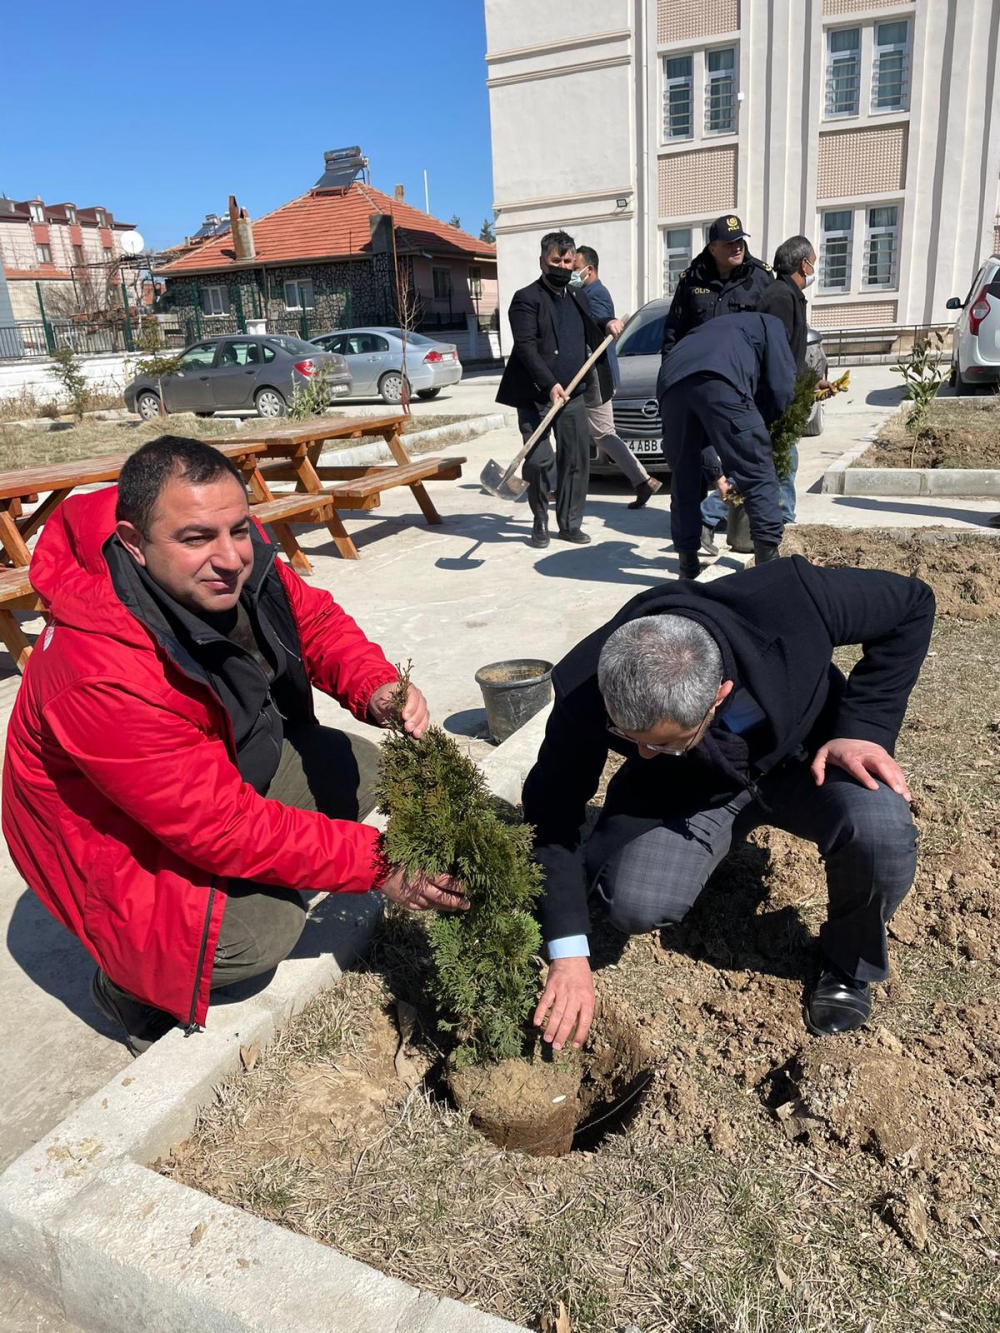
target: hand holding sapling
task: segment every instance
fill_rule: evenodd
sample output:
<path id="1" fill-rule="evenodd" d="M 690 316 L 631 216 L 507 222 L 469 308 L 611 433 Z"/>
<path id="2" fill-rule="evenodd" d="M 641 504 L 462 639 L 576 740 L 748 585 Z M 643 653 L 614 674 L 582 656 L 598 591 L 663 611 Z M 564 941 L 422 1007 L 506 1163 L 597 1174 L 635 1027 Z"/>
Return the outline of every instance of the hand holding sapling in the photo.
<path id="1" fill-rule="evenodd" d="M 422 737 L 429 724 L 429 712 L 423 693 L 407 681 L 389 682 L 377 688 L 369 699 L 368 712 L 374 724 L 384 728 L 402 726 L 402 730 L 416 738 Z M 400 698 L 403 686 L 406 693 Z"/>

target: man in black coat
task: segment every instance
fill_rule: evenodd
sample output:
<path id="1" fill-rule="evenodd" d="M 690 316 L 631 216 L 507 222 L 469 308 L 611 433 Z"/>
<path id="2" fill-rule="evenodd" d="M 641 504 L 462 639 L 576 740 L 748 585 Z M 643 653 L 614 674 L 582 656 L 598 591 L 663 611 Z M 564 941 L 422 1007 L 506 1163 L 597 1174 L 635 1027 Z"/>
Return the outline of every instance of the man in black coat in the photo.
<path id="1" fill-rule="evenodd" d="M 716 219 L 710 227 L 708 244 L 681 275 L 665 323 L 662 354 L 665 358 L 691 330 L 721 315 L 748 313 L 758 309 L 761 296 L 773 285 L 773 273 L 767 264 L 749 254 L 746 244 L 747 235 L 738 216 L 731 214 Z"/>
<path id="2" fill-rule="evenodd" d="M 564 404 L 554 421 L 555 449 L 550 426 L 525 459 L 522 475 L 528 484 L 528 499 L 533 517 L 532 547 L 548 547 L 548 496 L 555 490 L 558 537 L 577 545 L 588 544 L 591 538 L 580 529 L 589 480 L 590 441 L 585 400 L 589 376 L 582 379 L 570 396 L 565 388 L 605 337 L 576 291 L 570 288 L 576 251 L 574 239 L 563 231 L 546 234 L 541 240 L 540 279 L 515 293 L 508 312 L 514 345 L 495 400 L 517 408 L 519 429 L 525 441 L 532 434 L 549 408 L 559 401 Z M 615 388 L 606 352 L 594 366 L 595 384 L 602 403 L 611 399 Z"/>
<path id="3" fill-rule="evenodd" d="M 770 824 L 815 843 L 824 859 L 829 893 L 828 918 L 820 932 L 821 974 L 807 1004 L 807 1025 L 818 1034 L 840 1033 L 863 1025 L 871 1011 L 870 984 L 889 975 L 885 926 L 913 883 L 917 837 L 908 806 L 910 792 L 892 751 L 928 645 L 934 616 L 934 594 L 921 581 L 875 570 L 819 568 L 796 556 L 702 585 L 673 581 L 645 591 L 575 647 L 553 670 L 555 701 L 539 756 L 523 787 L 523 806 L 546 877 L 539 916 L 552 965 L 534 1020 L 558 1050 L 576 1027 L 575 1046 L 583 1043 L 592 1018 L 594 993 L 589 963 L 588 893 L 597 892 L 614 927 L 632 934 L 681 920 L 732 845 L 758 824 Z M 610 749 L 626 757 L 610 784 L 595 832 L 584 842 L 586 806 L 597 789 Z M 846 680 L 831 662 L 835 647 L 861 644 L 864 653 Z"/>
<path id="4" fill-rule="evenodd" d="M 702 569 L 697 555 L 701 538 L 701 503 L 705 487 L 703 470 L 706 455 L 715 452 L 745 500 L 758 565 L 776 557 L 783 530 L 778 485 L 768 427 L 790 404 L 795 388 L 795 367 L 782 324 L 772 316 L 746 313 L 706 324 L 690 333 L 661 364 L 656 387 L 661 419 L 673 426 L 664 436 L 664 449 L 671 466 L 671 534 L 683 578 L 696 578 Z"/>

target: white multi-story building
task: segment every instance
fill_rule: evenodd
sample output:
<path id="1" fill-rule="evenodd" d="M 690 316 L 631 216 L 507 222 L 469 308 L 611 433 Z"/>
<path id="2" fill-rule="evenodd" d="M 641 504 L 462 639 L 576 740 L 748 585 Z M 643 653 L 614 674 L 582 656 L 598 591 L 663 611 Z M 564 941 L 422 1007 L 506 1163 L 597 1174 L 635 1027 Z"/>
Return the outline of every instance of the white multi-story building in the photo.
<path id="1" fill-rule="evenodd" d="M 533 7 L 520 0 L 485 0 L 499 281 L 504 311 L 514 290 L 536 276 L 539 237 L 559 226 L 600 252 L 601 275 L 624 313 L 672 290 L 680 273 L 704 245 L 706 226 L 719 214 L 737 212 L 751 236 L 751 251 L 769 261 L 781 240 L 801 232 L 810 236 L 820 257 L 817 284 L 810 290 L 812 324 L 827 329 L 945 322 L 947 298 L 965 293 L 983 256 L 1000 246 L 1000 0 L 578 0 L 565 8 Z"/>

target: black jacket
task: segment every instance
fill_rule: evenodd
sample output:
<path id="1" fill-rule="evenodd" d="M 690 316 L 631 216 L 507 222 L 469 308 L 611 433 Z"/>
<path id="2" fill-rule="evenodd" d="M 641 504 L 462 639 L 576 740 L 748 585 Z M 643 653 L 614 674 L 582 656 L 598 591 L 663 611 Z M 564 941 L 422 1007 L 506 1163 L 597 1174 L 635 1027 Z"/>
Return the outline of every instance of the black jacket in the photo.
<path id="1" fill-rule="evenodd" d="M 780 319 L 785 328 L 789 346 L 798 374 L 805 368 L 808 330 L 807 323 L 807 302 L 802 289 L 787 275 L 780 275 L 761 296 L 757 309 L 759 313 L 768 314 Z"/>
<path id="2" fill-rule="evenodd" d="M 718 316 L 751 312 L 758 309 L 761 296 L 774 282 L 773 272 L 769 265 L 747 254 L 743 263 L 724 280 L 720 278 L 713 257 L 707 248 L 693 260 L 690 267 L 682 273 L 666 319 L 661 353 L 664 357 L 692 330 Z"/>
<path id="3" fill-rule="evenodd" d="M 795 555 L 706 584 L 669 581 L 637 595 L 616 616 L 577 645 L 553 670 L 555 701 L 539 756 L 524 785 L 524 818 L 535 827 L 536 856 L 545 870 L 545 888 L 539 909 L 546 940 L 589 932 L 587 894 L 601 868 L 622 845 L 666 821 L 728 802 L 739 790 L 730 773 L 714 769 L 705 759 L 710 747 L 701 742 L 689 755 L 641 760 L 633 746 L 612 736 L 596 676 L 600 652 L 609 635 L 622 624 L 649 614 L 677 613 L 697 619 L 718 642 L 727 669 L 755 699 L 767 718 L 744 787 L 790 757 L 806 758 L 833 737 L 871 740 L 892 753 L 908 700 L 927 649 L 934 616 L 934 595 L 923 582 L 882 571 L 820 568 Z M 610 748 L 627 757 L 608 790 L 602 818 L 587 848 L 586 872 L 582 839 L 586 807 L 598 787 Z M 846 681 L 831 661 L 835 647 L 861 644 L 864 653 Z"/>
<path id="4" fill-rule="evenodd" d="M 740 393 L 754 400 L 765 422 L 773 422 L 786 410 L 794 394 L 796 371 L 783 325 L 773 316 L 746 313 L 696 328 L 660 365 L 657 382 L 657 398 L 661 401 L 668 390 L 694 375 L 706 374 L 727 381 Z M 661 405 L 661 417 L 665 421 L 670 419 L 670 412 Z"/>
<path id="5" fill-rule="evenodd" d="M 497 392 L 496 402 L 524 409 L 547 401 L 551 388 L 559 382 L 566 386 L 558 370 L 558 348 L 551 310 L 551 297 L 540 276 L 535 282 L 515 293 L 509 309 L 509 319 L 514 345 Z M 574 302 L 584 322 L 588 356 L 607 336 L 590 315 L 583 300 L 570 288 L 564 299 Z M 606 351 L 595 365 L 603 403 L 613 396 L 614 382 Z"/>

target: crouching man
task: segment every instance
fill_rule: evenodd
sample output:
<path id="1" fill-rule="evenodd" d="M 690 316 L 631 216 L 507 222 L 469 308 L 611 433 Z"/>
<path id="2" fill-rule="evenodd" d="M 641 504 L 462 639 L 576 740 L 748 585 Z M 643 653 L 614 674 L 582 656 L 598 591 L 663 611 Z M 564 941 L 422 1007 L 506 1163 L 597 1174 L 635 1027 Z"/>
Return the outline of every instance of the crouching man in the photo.
<path id="1" fill-rule="evenodd" d="M 265 973 L 287 956 L 302 932 L 310 892 L 363 893 L 374 887 L 412 908 L 464 908 L 461 886 L 448 878 L 409 878 L 385 860 L 378 831 L 358 821 L 371 811 L 377 745 L 316 723 L 311 687 L 328 692 L 356 717 L 380 727 L 388 722 L 398 673 L 329 594 L 309 586 L 283 562 L 250 516 L 241 475 L 220 452 L 196 440 L 164 435 L 139 449 L 121 470 L 119 487 L 68 499 L 46 523 L 32 560 L 31 581 L 48 606 L 50 621 L 27 665 L 8 730 L 1 821 L 11 855 L 22 876 L 54 916 L 79 937 L 98 965 L 91 993 L 98 1007 L 122 1027 L 131 1053 L 138 1054 L 174 1024 L 203 1025 L 212 990 Z M 424 697 L 411 685 L 403 711 L 405 728 L 418 737 L 429 723 Z"/>
<path id="2" fill-rule="evenodd" d="M 929 642 L 934 612 L 933 593 L 920 581 L 879 571 L 819 568 L 792 556 L 708 584 L 666 582 L 639 595 L 568 654 L 554 671 L 555 702 L 540 752 L 523 790 L 525 819 L 536 827 L 536 853 L 546 876 L 540 911 L 551 964 L 534 1021 L 556 1048 L 585 1040 L 593 1015 L 594 991 L 589 961 L 588 893 L 598 894 L 614 927 L 635 934 L 681 921 L 735 841 L 762 823 L 815 843 L 825 861 L 829 911 L 819 936 L 820 972 L 806 1007 L 806 1023 L 814 1034 L 842 1033 L 863 1026 L 871 1011 L 870 987 L 888 976 L 886 924 L 907 893 L 915 872 L 916 838 L 906 781 L 892 751 Z M 586 805 L 597 789 L 610 748 L 626 758 L 609 785 L 602 814 L 589 841 L 582 841 Z M 834 648 L 861 644 L 864 653 L 846 681 L 831 661 Z"/>

